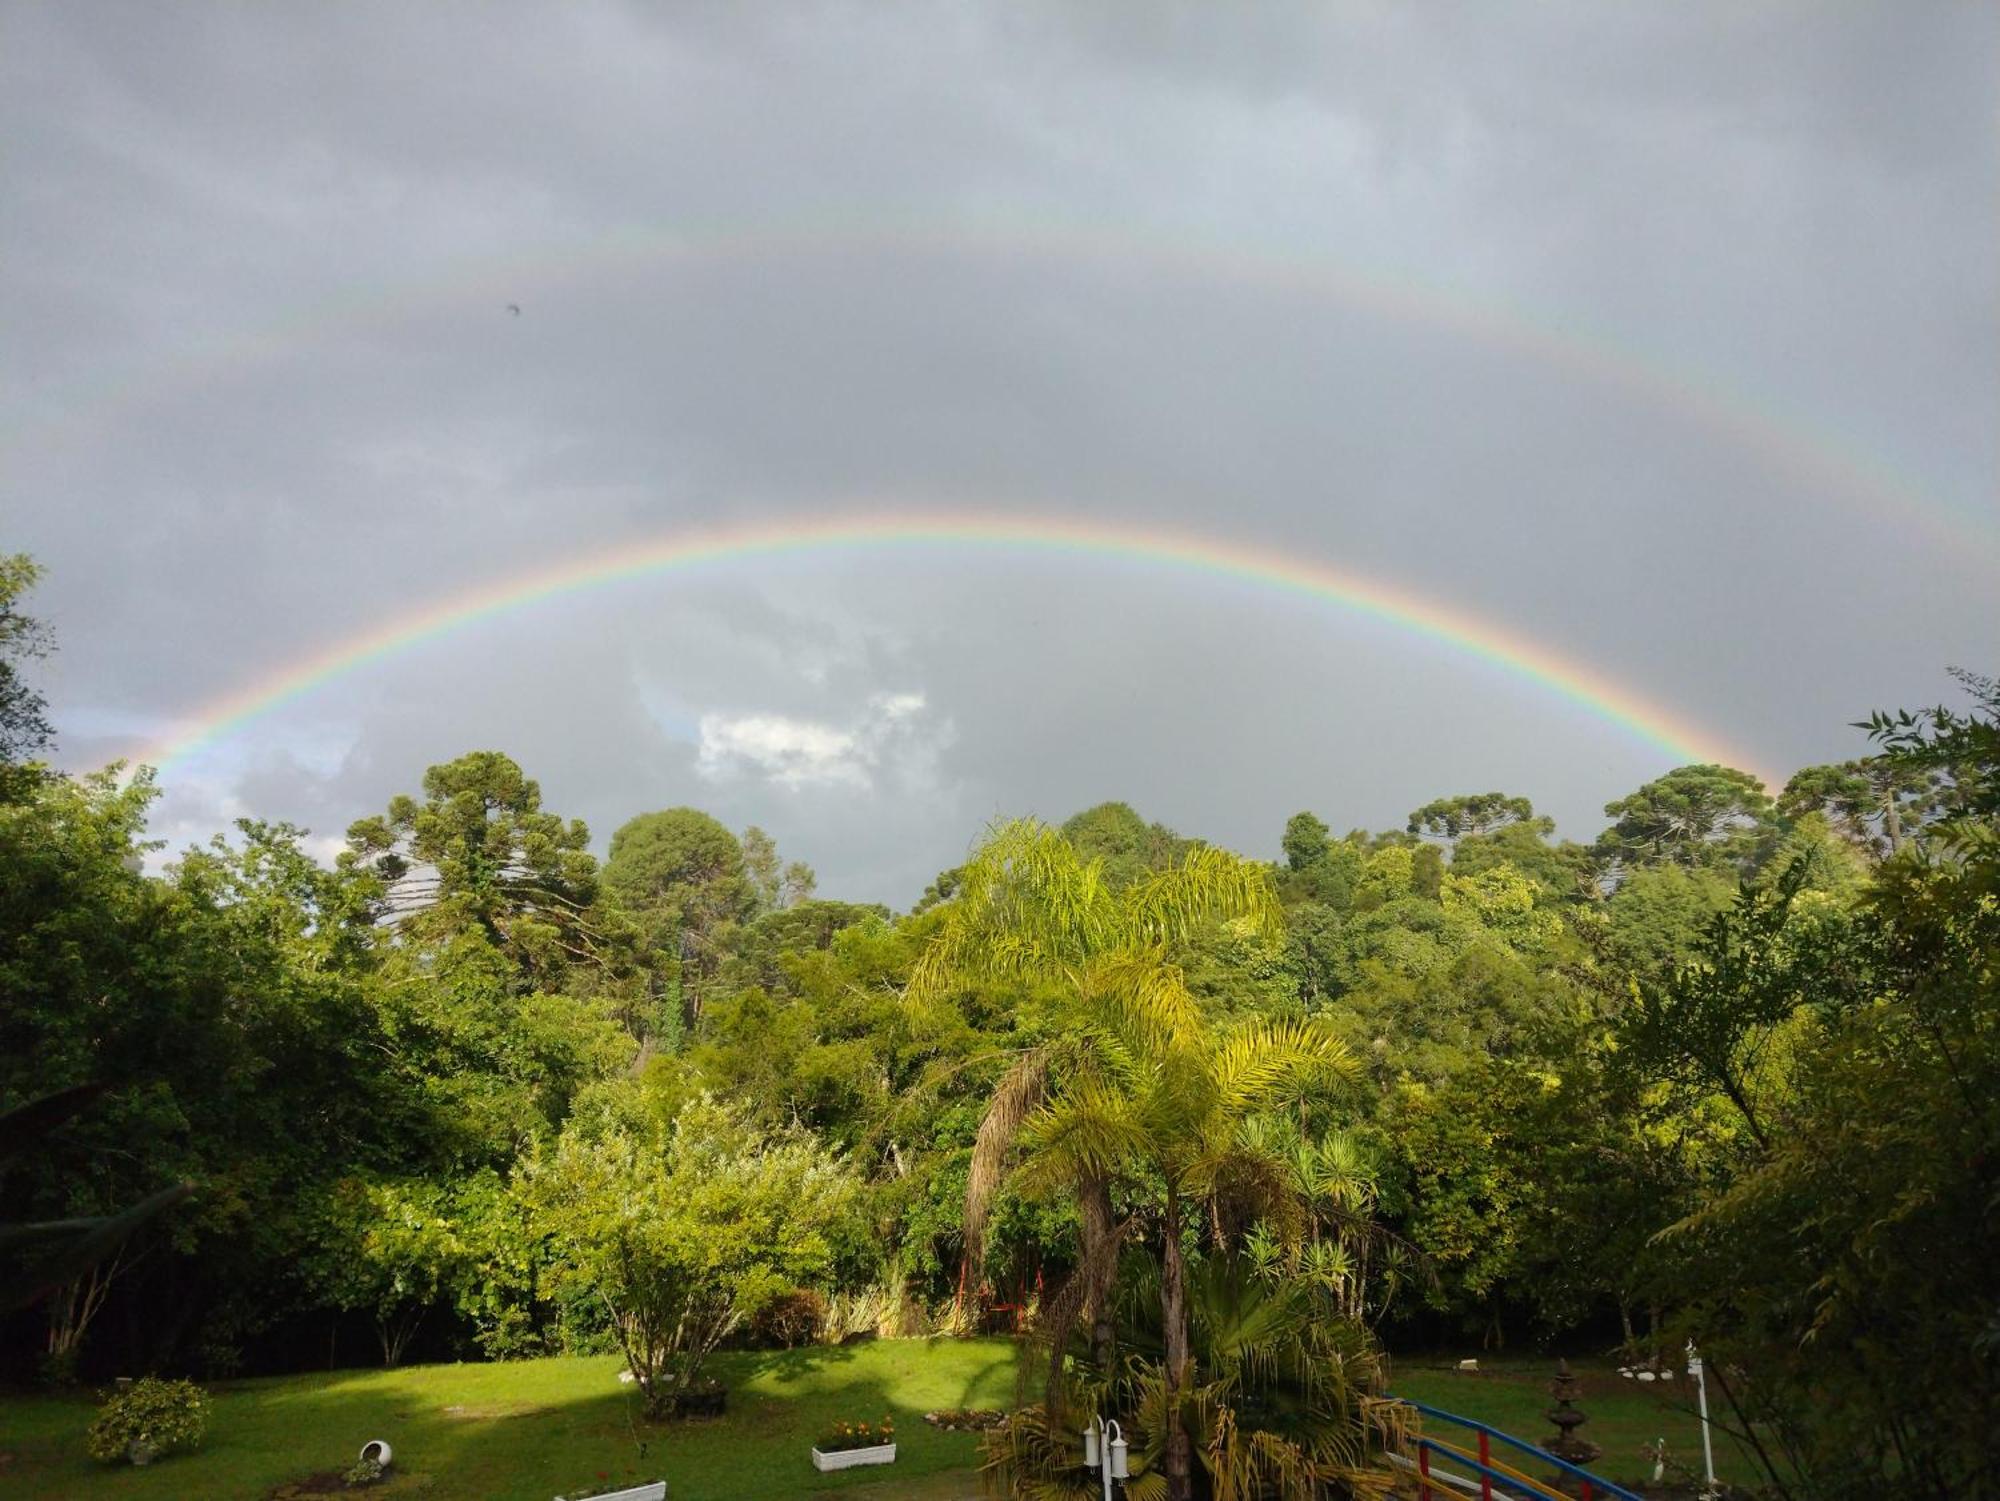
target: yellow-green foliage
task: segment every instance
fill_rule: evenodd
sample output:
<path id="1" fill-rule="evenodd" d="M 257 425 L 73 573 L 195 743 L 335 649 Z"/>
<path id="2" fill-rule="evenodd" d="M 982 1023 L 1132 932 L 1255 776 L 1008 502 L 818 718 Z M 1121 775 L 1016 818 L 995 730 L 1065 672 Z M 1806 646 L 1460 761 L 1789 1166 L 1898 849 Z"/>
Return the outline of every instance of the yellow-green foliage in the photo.
<path id="1" fill-rule="evenodd" d="M 149 1449 L 158 1456 L 198 1444 L 207 1427 L 209 1400 L 205 1392 L 192 1382 L 148 1377 L 110 1394 L 90 1428 L 85 1442 L 92 1458 L 108 1463 L 134 1459 L 134 1451 Z"/>

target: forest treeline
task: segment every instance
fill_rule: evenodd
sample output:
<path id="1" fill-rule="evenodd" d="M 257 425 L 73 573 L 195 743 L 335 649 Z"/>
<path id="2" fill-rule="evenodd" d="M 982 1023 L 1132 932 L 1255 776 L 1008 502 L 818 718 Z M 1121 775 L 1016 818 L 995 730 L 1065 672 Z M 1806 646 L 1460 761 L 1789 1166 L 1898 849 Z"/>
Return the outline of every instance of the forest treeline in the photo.
<path id="1" fill-rule="evenodd" d="M 1868 756 L 1801 771 L 1774 795 L 1745 771 L 1686 765 L 1610 803 L 1594 841 L 1568 842 L 1518 794 L 1442 795 L 1392 830 L 1340 832 L 1339 788 L 1271 833 L 1276 859 L 1232 856 L 1108 802 L 1053 827 L 1001 825 L 901 911 L 831 899 L 758 828 L 736 832 L 690 807 L 639 813 L 612 834 L 604 861 L 507 755 L 480 750 L 422 772 L 407 795 L 357 819 L 331 867 L 307 854 L 302 829 L 255 820 L 148 873 L 151 776 L 58 776 L 41 763 L 50 727 L 18 664 L 43 642 L 20 607 L 33 567 L 16 559 L 0 601 L 0 1109 L 82 1082 L 105 1093 L 4 1178 L 7 1221 L 102 1214 L 183 1180 L 197 1192 L 113 1256 L 4 1323 L 6 1366 L 20 1380 L 178 1370 L 200 1375 L 622 1347 L 660 1390 L 693 1383 L 715 1344 L 960 1325 L 1063 1304 L 1089 1340 L 1117 1338 L 1107 1300 L 1075 1301 L 1114 1225 L 1158 1276 L 1195 1278 L 1239 1253 L 1306 1269 L 1344 1319 L 1386 1344 L 1535 1342 L 1672 1357 L 1693 1336 L 1786 1474 L 1851 1469 L 1861 1449 L 1954 1495 L 1992 1454 L 1990 1397 L 2000 1386 L 2000 1059 L 1995 1043 L 2000 891 L 2000 689 L 1968 676 L 1969 707 L 1876 717 Z M 1219 1039 L 1169 1067 L 1185 1122 L 1142 1091 L 1125 1034 L 1079 1019 L 1078 991 L 1191 1006 L 1174 1036 Z M 1339 1055 L 1338 1077 L 1272 1110 L 1257 1106 L 1258 1038 Z M 1172 1131 L 1286 1178 L 1276 1198 L 1174 1155 Z M 693 1335 L 636 1341 L 631 1323 L 660 1299 Z M 619 1204 L 653 1204 L 638 1244 Z"/>

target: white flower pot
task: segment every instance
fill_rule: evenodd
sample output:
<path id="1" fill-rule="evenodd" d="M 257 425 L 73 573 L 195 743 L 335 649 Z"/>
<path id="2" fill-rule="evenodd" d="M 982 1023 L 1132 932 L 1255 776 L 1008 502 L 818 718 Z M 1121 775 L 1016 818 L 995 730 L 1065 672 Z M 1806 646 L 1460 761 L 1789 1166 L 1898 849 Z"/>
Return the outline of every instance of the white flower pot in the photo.
<path id="1" fill-rule="evenodd" d="M 816 1470 L 824 1472 L 860 1466 L 892 1463 L 896 1456 L 896 1444 L 890 1444 L 843 1450 L 826 1453 L 814 1448 L 811 1453 Z"/>

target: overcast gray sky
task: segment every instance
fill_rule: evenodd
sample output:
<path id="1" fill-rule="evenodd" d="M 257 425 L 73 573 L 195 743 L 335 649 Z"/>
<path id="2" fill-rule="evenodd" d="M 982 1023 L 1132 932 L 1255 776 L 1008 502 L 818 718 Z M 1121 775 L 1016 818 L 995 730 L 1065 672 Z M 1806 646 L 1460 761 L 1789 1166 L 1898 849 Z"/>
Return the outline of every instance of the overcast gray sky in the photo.
<path id="1" fill-rule="evenodd" d="M 577 559 L 709 527 L 897 508 L 1017 514 L 1186 531 L 1379 580 L 1563 655 L 1772 770 L 1855 754 L 1866 709 L 1944 697 L 1946 665 L 2000 666 L 2000 161 L 2000 8 L 1985 4 L 645 5 L 112 4 L 0 4 L 0 548 L 31 550 L 50 570 L 35 604 L 62 642 L 42 677 L 73 768 L 199 729 L 204 707 L 409 614 Z M 1473 653 L 1283 591 L 1125 560 L 964 546 L 823 551 L 680 570 L 529 605 L 357 667 L 167 764 L 157 832 L 180 844 L 253 812 L 333 835 L 459 751 L 504 748 L 602 840 L 627 815 L 684 802 L 765 827 L 834 894 L 906 904 L 998 814 L 1063 815 L 1104 797 L 1249 852 L 1271 855 L 1291 811 L 1380 828 L 1435 795 L 1496 787 L 1526 795 L 1589 838 L 1602 804 L 1674 763 L 1668 752 Z"/>

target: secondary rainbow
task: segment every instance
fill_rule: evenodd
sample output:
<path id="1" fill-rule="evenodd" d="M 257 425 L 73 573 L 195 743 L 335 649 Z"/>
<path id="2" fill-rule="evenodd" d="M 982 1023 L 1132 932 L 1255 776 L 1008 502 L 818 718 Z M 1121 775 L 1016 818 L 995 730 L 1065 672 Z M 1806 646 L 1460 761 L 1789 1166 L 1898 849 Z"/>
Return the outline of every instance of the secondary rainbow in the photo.
<path id="1" fill-rule="evenodd" d="M 1386 581 L 1278 552 L 1193 533 L 1016 513 L 863 512 L 686 531 L 589 555 L 480 588 L 340 641 L 203 707 L 187 730 L 138 752 L 133 759 L 167 770 L 339 678 L 478 623 L 555 598 L 646 577 L 789 554 L 971 547 L 1119 559 L 1247 583 L 1330 604 L 1447 648 L 1565 700 L 1677 761 L 1753 764 L 1709 730 L 1593 670 L 1519 634 Z"/>
<path id="2" fill-rule="evenodd" d="M 0 432 L 0 455 L 32 433 L 88 435 L 107 412 L 158 393 L 202 386 L 364 328 L 468 309 L 491 326 L 502 307 L 555 289 L 655 268 L 733 267 L 799 258 L 900 256 L 989 259 L 998 264 L 1061 263 L 1116 272 L 1138 264 L 1155 271 L 1308 299 L 1500 350 L 1689 425 L 1693 429 L 1891 527 L 1928 534 L 1941 565 L 1990 572 L 2000 565 L 2000 518 L 1985 498 L 1966 506 L 1947 503 L 1825 422 L 1815 422 L 1732 387 L 1714 372 L 1679 365 L 1659 353 L 1578 325 L 1557 313 L 1418 279 L 1400 268 L 1372 266 L 1331 255 L 1206 239 L 1180 226 L 1124 226 L 1008 221 L 957 223 L 872 215 L 805 223 L 635 226 L 576 243 L 459 264 L 446 275 L 399 285 L 366 287 L 295 311 L 260 329 L 110 385 L 71 392 L 62 417 Z"/>

